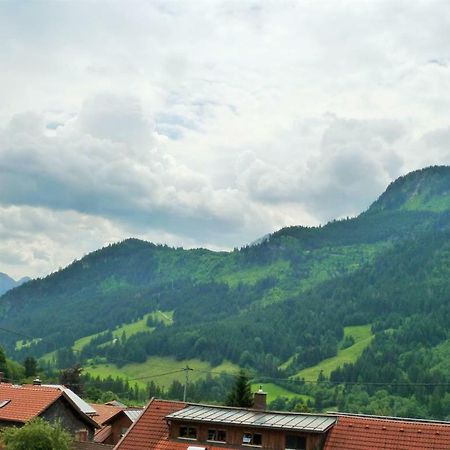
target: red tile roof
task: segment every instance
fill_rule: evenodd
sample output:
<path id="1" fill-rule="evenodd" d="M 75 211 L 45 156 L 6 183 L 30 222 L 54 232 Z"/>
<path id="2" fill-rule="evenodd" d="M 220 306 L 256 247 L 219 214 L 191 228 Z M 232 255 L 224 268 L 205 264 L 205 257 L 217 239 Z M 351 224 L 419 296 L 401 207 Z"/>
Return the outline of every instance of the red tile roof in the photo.
<path id="1" fill-rule="evenodd" d="M 168 435 L 168 428 L 164 417 L 183 408 L 187 405 L 181 402 L 167 401 L 152 399 L 145 409 L 141 416 L 128 431 L 124 437 L 117 445 L 114 449 L 121 450 L 153 450 L 161 439 L 166 439 Z"/>
<path id="2" fill-rule="evenodd" d="M 166 416 L 179 410 L 187 406 L 186 403 L 180 402 L 152 399 L 145 409 L 141 416 L 133 425 L 122 439 L 113 450 L 186 450 L 190 446 L 196 445 L 202 447 L 200 443 L 187 442 L 189 443 L 168 441 L 168 427 L 165 418 Z M 208 450 L 232 450 L 224 446 L 218 447 L 213 447 L 208 444 Z"/>
<path id="3" fill-rule="evenodd" d="M 64 395 L 62 391 L 58 389 L 39 386 L 17 386 L 5 383 L 0 383 L 0 404 L 4 401 L 8 400 L 10 401 L 0 408 L 0 420 L 24 423 L 41 414 L 57 400 Z"/>
<path id="4" fill-rule="evenodd" d="M 450 450 L 450 423 L 419 421 L 412 420 L 363 416 L 339 415 L 336 425 L 332 428 L 327 437 L 324 450 L 440 450 Z"/>
<path id="5" fill-rule="evenodd" d="M 103 425 L 106 421 L 110 419 L 122 411 L 125 408 L 103 404 L 95 404 L 90 404 L 96 411 L 98 415 L 91 416 L 99 425 Z"/>
<path id="6" fill-rule="evenodd" d="M 94 436 L 94 440 L 95 442 L 102 443 L 111 436 L 112 432 L 112 427 L 113 426 L 109 425 L 102 428 L 96 432 Z"/>
<path id="7" fill-rule="evenodd" d="M 112 445 L 98 443 L 92 442 L 74 442 L 71 447 L 75 450 L 112 450 L 114 446 Z"/>

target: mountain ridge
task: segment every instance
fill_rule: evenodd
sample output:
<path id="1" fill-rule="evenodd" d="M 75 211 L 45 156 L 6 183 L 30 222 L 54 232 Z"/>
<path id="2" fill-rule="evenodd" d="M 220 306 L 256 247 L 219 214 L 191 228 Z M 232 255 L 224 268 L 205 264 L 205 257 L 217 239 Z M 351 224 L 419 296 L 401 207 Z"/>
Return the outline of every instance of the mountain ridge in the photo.
<path id="1" fill-rule="evenodd" d="M 344 327 L 371 326 L 374 338 L 355 363 L 345 365 L 329 374 L 337 382 L 359 379 L 377 383 L 389 380 L 417 382 L 417 366 L 426 378 L 436 376 L 435 359 L 406 364 L 417 349 L 432 353 L 434 347 L 450 342 L 450 334 L 444 324 L 450 317 L 450 212 L 446 185 L 450 185 L 450 167 L 430 167 L 407 175 L 393 182 L 368 210 L 353 218 L 331 222 L 321 227 L 286 227 L 258 242 L 229 252 L 216 252 L 205 249 L 186 250 L 131 239 L 99 249 L 50 276 L 30 282 L 0 297 L 0 326 L 38 338 L 17 347 L 17 335 L 2 333 L 2 341 L 19 360 L 29 354 L 36 356 L 62 349 L 68 354 L 75 341 L 86 336 L 105 334 L 83 346 L 78 355 L 82 363 L 89 366 L 93 357 L 112 364 L 124 361 L 144 362 L 148 357 L 170 356 L 178 360 L 196 358 L 217 366 L 226 360 L 264 376 L 288 379 L 301 371 L 335 355 L 344 338 Z M 150 320 L 139 332 L 112 342 L 105 336 L 116 327 L 148 317 L 156 311 L 169 311 L 173 319 L 169 325 Z M 431 393 L 427 393 L 418 406 L 431 415 Z M 421 395 L 412 388 L 403 392 L 391 385 L 389 395 Z M 303 394 L 317 396 L 317 392 L 310 393 L 305 385 Z M 450 382 L 450 374 L 442 373 L 441 378 Z M 367 395 L 375 395 L 375 389 L 367 389 Z M 397 349 L 394 356 L 388 346 Z M 57 320 L 52 319 L 55 310 Z"/>

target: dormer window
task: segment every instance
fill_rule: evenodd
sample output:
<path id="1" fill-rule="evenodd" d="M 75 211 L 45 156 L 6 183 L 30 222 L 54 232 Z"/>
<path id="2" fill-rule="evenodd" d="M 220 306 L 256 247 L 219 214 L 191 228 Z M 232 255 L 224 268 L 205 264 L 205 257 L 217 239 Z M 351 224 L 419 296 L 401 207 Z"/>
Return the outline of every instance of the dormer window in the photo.
<path id="1" fill-rule="evenodd" d="M 286 444 L 285 449 L 288 450 L 305 450 L 306 448 L 306 437 L 302 436 L 292 435 L 286 435 Z"/>
<path id="2" fill-rule="evenodd" d="M 242 441 L 243 445 L 263 446 L 262 445 L 262 436 L 260 433 L 256 433 L 244 432 Z"/>
<path id="3" fill-rule="evenodd" d="M 212 429 L 208 429 L 208 439 L 206 440 L 213 442 L 226 442 L 226 431 L 224 430 Z"/>
<path id="4" fill-rule="evenodd" d="M 197 438 L 197 428 L 190 426 L 180 426 L 179 431 L 179 438 L 196 440 Z"/>

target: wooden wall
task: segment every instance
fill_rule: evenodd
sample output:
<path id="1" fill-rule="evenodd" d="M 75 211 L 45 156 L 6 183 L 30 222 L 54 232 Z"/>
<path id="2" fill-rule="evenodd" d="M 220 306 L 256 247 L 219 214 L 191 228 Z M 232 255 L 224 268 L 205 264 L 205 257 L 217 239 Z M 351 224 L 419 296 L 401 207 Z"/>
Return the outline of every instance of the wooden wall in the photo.
<path id="1" fill-rule="evenodd" d="M 251 427 L 232 426 L 186 422 L 178 422 L 172 421 L 169 427 L 169 438 L 184 442 L 189 441 L 193 443 L 201 443 L 206 446 L 212 442 L 207 440 L 209 429 L 226 430 L 226 443 L 228 448 L 231 445 L 239 448 L 243 448 L 243 434 L 247 432 L 252 433 L 258 433 L 262 435 L 262 444 L 261 448 L 265 450 L 285 450 L 286 434 L 302 436 L 306 437 L 306 450 L 319 450 L 323 448 L 324 434 L 312 433 L 301 433 L 290 431 Z M 197 440 L 183 439 L 179 439 L 179 430 L 181 426 L 187 426 L 197 428 Z M 214 446 L 220 446 L 215 443 Z M 250 445 L 249 448 L 255 448 Z"/>

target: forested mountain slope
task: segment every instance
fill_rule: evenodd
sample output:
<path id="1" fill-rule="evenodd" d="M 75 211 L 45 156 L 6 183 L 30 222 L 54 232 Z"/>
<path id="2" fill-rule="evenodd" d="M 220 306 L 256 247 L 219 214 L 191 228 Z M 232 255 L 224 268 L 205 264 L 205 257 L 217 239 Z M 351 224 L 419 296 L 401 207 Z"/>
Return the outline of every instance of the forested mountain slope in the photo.
<path id="1" fill-rule="evenodd" d="M 429 405 L 435 390 L 417 390 L 418 380 L 435 380 L 427 386 L 440 386 L 439 396 L 444 399 L 450 376 L 445 360 L 450 324 L 450 167 L 431 167 L 407 175 L 393 182 L 371 207 L 356 218 L 332 222 L 322 227 L 291 227 L 280 230 L 257 244 L 230 252 L 176 249 L 131 239 L 96 251 L 58 272 L 8 292 L 0 298 L 0 326 L 37 338 L 17 347 L 17 336 L 3 332 L 0 337 L 10 353 L 21 359 L 30 353 L 36 356 L 64 347 L 70 347 L 81 337 L 107 331 L 156 311 L 173 311 L 173 322 L 166 324 L 149 320 L 148 329 L 112 342 L 106 333 L 83 347 L 80 354 L 81 360 L 99 356 L 111 361 L 132 360 L 139 362 L 151 355 L 172 356 L 179 359 L 199 358 L 216 365 L 227 360 L 266 376 L 286 379 L 328 357 L 336 355 L 346 326 L 371 324 L 376 337 L 357 361 L 331 373 L 333 383 L 368 382 L 372 387 L 363 389 L 367 395 L 374 395 L 382 388 L 391 395 L 414 400 L 416 409 L 410 414 L 443 416 Z M 345 407 L 345 401 L 337 396 L 331 404 Z"/>

